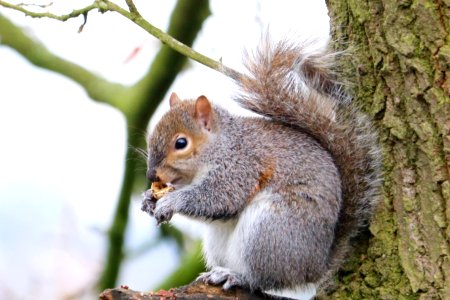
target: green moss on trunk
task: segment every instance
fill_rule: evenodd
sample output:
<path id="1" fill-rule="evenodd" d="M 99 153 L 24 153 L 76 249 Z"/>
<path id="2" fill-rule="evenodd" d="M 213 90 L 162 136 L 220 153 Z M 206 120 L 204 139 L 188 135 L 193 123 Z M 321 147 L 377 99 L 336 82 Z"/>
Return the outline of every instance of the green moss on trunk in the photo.
<path id="1" fill-rule="evenodd" d="M 448 45 L 450 40 L 450 7 L 441 1 L 383 0 L 366 1 L 342 0 L 329 0 L 328 4 L 332 25 L 333 40 L 343 42 L 334 46 L 339 49 L 348 48 L 352 55 L 343 56 L 343 74 L 349 82 L 354 83 L 351 90 L 356 99 L 375 120 L 378 126 L 383 149 L 385 179 L 382 202 L 370 226 L 371 237 L 365 250 L 359 251 L 336 277 L 336 284 L 325 294 L 335 299 L 450 299 L 450 231 L 449 227 L 450 213 L 450 100 L 449 96 L 450 49 Z"/>

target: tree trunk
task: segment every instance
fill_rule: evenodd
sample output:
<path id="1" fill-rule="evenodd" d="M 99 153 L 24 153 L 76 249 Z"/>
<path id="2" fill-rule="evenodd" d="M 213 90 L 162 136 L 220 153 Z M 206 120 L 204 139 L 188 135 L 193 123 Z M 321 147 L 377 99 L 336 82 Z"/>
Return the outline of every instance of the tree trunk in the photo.
<path id="1" fill-rule="evenodd" d="M 336 278 L 336 285 L 326 293 L 334 299 L 450 299 L 450 263 L 449 259 L 450 225 L 450 97 L 450 0 L 402 0 L 398 1 L 384 0 L 359 1 L 355 0 L 327 0 L 330 13 L 333 39 L 339 49 L 348 49 L 350 55 L 343 55 L 342 63 L 346 78 L 352 83 L 351 89 L 356 101 L 376 120 L 383 149 L 385 179 L 382 199 L 379 209 L 370 226 L 371 237 L 366 248 L 353 257 Z"/>

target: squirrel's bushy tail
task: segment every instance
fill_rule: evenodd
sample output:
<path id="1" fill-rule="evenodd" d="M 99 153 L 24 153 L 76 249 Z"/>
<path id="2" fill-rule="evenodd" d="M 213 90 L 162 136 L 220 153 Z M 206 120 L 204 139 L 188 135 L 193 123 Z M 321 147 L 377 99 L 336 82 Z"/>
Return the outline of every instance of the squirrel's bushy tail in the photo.
<path id="1" fill-rule="evenodd" d="M 266 41 L 253 56 L 246 59 L 246 66 L 250 72 L 249 76 L 240 78 L 238 82 L 243 92 L 236 99 L 243 107 L 262 115 L 298 128 L 314 137 L 330 152 L 340 172 L 342 183 L 343 203 L 329 264 L 332 271 L 339 267 L 349 248 L 349 242 L 368 221 L 373 213 L 378 197 L 381 180 L 381 157 L 377 142 L 377 138 L 369 120 L 352 102 L 350 97 L 343 92 L 341 83 L 336 80 L 336 75 L 332 70 L 337 54 L 325 51 L 308 51 L 309 45 L 292 45 L 286 42 L 275 44 Z"/>

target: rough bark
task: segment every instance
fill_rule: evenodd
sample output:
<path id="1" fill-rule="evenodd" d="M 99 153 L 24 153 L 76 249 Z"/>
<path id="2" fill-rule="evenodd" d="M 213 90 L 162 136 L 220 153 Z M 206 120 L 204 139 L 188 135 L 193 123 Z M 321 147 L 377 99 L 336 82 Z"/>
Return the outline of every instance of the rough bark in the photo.
<path id="1" fill-rule="evenodd" d="M 350 87 L 356 99 L 376 121 L 379 128 L 384 157 L 385 178 L 382 203 L 370 226 L 371 238 L 335 278 L 336 283 L 326 294 L 334 299 L 450 299 L 450 228 L 449 224 L 450 216 L 450 41 L 450 1 L 406 0 L 397 1 L 387 0 L 358 1 L 353 0 L 327 0 L 333 26 L 332 32 L 336 47 L 341 49 L 346 48 L 351 55 L 344 55 L 342 63 L 345 77 L 355 85 Z"/>
<path id="2" fill-rule="evenodd" d="M 125 286 L 118 288 L 106 290 L 100 294 L 99 299 L 104 300 L 125 300 L 129 299 L 144 300 L 148 300 L 153 299 L 157 300 L 166 299 L 177 299 L 182 300 L 205 299 L 228 300 L 238 299 L 245 300 L 288 300 L 289 298 L 274 297 L 263 293 L 251 293 L 248 291 L 241 289 L 234 289 L 227 291 L 223 291 L 222 288 L 198 283 L 193 283 L 189 285 L 167 291 L 163 290 L 156 292 L 142 292 L 134 291 Z"/>

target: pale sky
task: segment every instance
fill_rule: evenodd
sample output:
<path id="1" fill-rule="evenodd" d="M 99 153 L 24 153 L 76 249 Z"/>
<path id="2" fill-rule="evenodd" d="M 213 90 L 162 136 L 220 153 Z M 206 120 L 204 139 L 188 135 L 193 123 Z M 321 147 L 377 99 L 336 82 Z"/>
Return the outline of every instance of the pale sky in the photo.
<path id="1" fill-rule="evenodd" d="M 0 298 L 19 299 L 31 291 L 39 299 L 57 299 L 77 291 L 93 283 L 102 267 L 105 250 L 104 230 L 108 230 L 121 182 L 125 149 L 125 125 L 123 117 L 115 109 L 92 102 L 78 85 L 63 77 L 34 67 L 10 49 L 0 45 Z M 42 19 L 33 19 L 0 7 L 0 12 L 24 27 L 56 54 L 75 62 L 110 80 L 130 85 L 144 74 L 159 46 L 159 41 L 115 13 L 89 14 L 88 22 L 81 34 L 77 34 L 82 18 L 64 23 Z M 328 34 L 328 18 L 324 1 L 230 0 L 226 1 L 212 0 L 211 5 L 212 15 L 205 23 L 194 46 L 199 51 L 215 59 L 221 58 L 226 65 L 240 69 L 242 50 L 254 48 L 263 32 L 268 28 L 274 38 L 326 38 Z M 147 290 L 156 284 L 177 265 L 176 256 L 173 245 L 163 244 L 143 256 L 126 262 L 119 281 L 135 289 Z M 227 78 L 192 61 L 190 67 L 179 76 L 171 89 L 184 98 L 205 94 L 215 102 L 237 111 L 237 105 L 231 105 L 229 98 L 234 88 Z M 126 248 L 134 249 L 151 238 L 156 225 L 152 219 L 140 211 L 140 200 L 137 196 L 130 213 L 130 225 Z M 165 30 L 174 1 L 158 1 L 141 0 L 135 2 L 142 15 L 153 24 Z M 86 5 L 92 1 L 55 1 L 51 11 L 61 12 Z M 141 46 L 142 50 L 130 63 L 123 63 L 133 49 Z M 168 108 L 167 101 L 160 108 L 152 123 Z M 158 276 L 154 276 L 153 270 L 158 270 Z"/>

